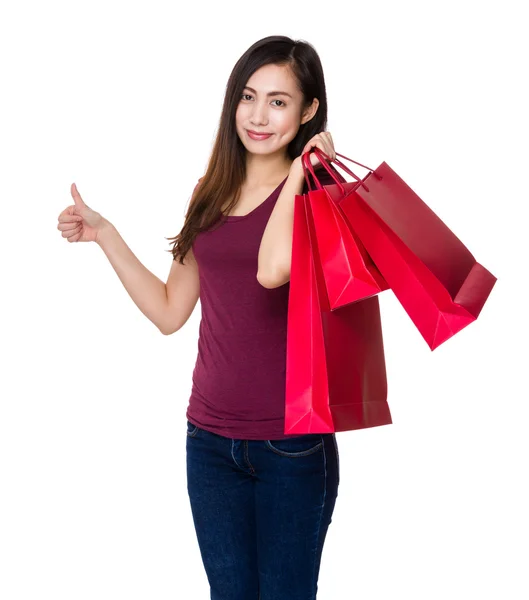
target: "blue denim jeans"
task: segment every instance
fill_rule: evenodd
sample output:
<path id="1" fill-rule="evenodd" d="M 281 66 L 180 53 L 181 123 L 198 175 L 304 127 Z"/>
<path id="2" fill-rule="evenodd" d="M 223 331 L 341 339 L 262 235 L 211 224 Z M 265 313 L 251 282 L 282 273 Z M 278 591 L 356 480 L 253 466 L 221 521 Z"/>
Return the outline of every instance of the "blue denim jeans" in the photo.
<path id="1" fill-rule="evenodd" d="M 335 434 L 308 434 L 281 440 L 247 440 L 224 437 L 202 429 L 187 421 L 186 458 L 187 486 L 198 543 L 210 587 L 210 600 L 315 600 L 323 545 L 337 498 L 339 481 L 339 457 Z"/>

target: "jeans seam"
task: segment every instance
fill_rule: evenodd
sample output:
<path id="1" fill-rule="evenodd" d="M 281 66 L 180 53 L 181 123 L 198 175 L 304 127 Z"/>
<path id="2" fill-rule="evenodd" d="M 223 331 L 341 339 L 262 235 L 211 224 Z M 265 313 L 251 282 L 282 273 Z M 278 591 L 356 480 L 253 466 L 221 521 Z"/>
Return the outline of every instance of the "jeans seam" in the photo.
<path id="1" fill-rule="evenodd" d="M 250 468 L 252 473 L 256 472 L 249 460 L 248 447 L 248 442 L 246 439 L 244 442 L 245 455 L 246 461 Z"/>
<path id="2" fill-rule="evenodd" d="M 314 589 L 316 577 L 316 561 L 317 555 L 321 529 L 321 525 L 326 498 L 327 478 L 327 463 L 326 458 L 325 445 L 323 445 L 324 474 L 324 492 L 317 532 L 315 549 L 314 554 L 313 574 L 312 581 L 312 590 L 315 591 Z"/>
<path id="3" fill-rule="evenodd" d="M 231 442 L 231 455 L 233 460 L 236 465 L 240 468 L 240 466 L 237 462 L 234 455 L 234 439 L 232 439 Z"/>
<path id="4" fill-rule="evenodd" d="M 337 466 L 337 476 L 338 484 L 340 481 L 340 465 L 339 452 L 336 437 L 334 433 L 333 432 L 332 437 L 336 454 Z"/>

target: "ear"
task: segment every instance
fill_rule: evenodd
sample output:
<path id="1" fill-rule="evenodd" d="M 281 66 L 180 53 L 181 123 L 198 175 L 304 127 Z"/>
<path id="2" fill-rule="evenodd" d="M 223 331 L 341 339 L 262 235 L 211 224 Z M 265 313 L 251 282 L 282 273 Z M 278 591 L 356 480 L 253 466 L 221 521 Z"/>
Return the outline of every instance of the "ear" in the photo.
<path id="1" fill-rule="evenodd" d="M 300 124 L 304 124 L 312 119 L 316 113 L 319 105 L 319 100 L 316 98 L 314 98 L 311 105 L 306 109 L 303 112 L 301 122 Z"/>

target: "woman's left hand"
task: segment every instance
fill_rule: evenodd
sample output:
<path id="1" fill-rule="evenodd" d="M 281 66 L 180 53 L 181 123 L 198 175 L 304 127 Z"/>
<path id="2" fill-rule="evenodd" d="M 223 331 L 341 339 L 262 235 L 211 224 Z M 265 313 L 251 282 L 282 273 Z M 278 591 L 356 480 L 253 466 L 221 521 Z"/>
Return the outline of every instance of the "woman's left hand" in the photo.
<path id="1" fill-rule="evenodd" d="M 311 148 L 316 147 L 323 151 L 329 158 L 329 162 L 335 160 L 336 154 L 331 134 L 330 132 L 324 131 L 317 134 L 307 142 L 300 156 L 295 159 L 294 163 L 299 162 L 298 166 L 302 168 L 301 160 L 303 155 L 311 150 Z M 310 152 L 310 161 L 315 170 L 322 167 L 322 165 L 314 152 Z"/>

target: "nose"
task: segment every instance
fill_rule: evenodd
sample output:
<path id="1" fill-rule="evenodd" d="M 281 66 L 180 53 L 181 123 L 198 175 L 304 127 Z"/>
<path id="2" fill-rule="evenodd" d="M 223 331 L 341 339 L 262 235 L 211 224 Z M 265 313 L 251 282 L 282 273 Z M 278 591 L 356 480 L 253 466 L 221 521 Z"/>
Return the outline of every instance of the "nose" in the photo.
<path id="1" fill-rule="evenodd" d="M 253 105 L 251 114 L 250 118 L 250 122 L 254 125 L 258 127 L 262 127 L 266 126 L 268 122 L 268 118 L 267 114 L 268 106 L 266 102 L 255 102 Z"/>

